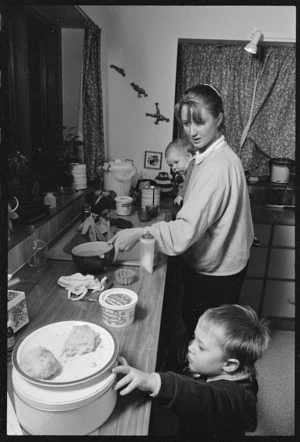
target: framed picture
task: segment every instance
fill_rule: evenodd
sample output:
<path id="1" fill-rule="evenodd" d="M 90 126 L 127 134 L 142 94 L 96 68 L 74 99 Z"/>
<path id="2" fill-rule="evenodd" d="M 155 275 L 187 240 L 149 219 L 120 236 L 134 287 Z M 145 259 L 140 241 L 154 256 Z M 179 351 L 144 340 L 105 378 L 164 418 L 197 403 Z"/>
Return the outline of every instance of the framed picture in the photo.
<path id="1" fill-rule="evenodd" d="M 144 168 L 151 169 L 161 169 L 162 161 L 162 153 L 160 152 L 149 151 L 145 151 L 144 166 Z"/>

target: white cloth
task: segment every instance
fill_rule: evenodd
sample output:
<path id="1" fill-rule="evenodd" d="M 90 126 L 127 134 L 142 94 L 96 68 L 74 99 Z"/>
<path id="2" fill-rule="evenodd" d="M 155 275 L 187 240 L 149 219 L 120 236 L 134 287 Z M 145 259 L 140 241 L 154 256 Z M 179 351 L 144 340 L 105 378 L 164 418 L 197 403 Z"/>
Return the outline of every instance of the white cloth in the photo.
<path id="1" fill-rule="evenodd" d="M 156 223 L 147 228 L 156 240 L 156 246 L 158 250 L 170 256 L 182 254 L 183 258 L 191 268 L 202 274 L 218 276 L 232 275 L 241 271 L 246 265 L 250 255 L 250 251 L 254 236 L 251 208 L 248 190 L 243 168 L 240 159 L 221 136 L 208 150 L 201 155 L 201 162 L 194 165 L 184 198 L 183 205 L 174 221 Z"/>
<path id="2" fill-rule="evenodd" d="M 103 277 L 100 281 L 92 275 L 87 274 L 86 277 L 80 273 L 78 273 L 68 276 L 63 276 L 58 279 L 57 283 L 68 291 L 68 298 L 72 300 L 72 301 L 76 301 L 82 299 L 87 293 L 89 289 L 92 289 L 92 293 L 103 290 L 105 287 L 104 283 L 108 277 Z M 71 298 L 71 294 L 76 295 L 72 297 Z"/>

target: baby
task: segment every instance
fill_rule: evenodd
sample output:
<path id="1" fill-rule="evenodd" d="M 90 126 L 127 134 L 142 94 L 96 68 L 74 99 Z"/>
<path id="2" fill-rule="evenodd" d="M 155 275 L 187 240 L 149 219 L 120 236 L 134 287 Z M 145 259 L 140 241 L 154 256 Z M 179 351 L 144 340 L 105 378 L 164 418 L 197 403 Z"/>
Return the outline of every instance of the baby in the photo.
<path id="1" fill-rule="evenodd" d="M 178 194 L 173 203 L 180 205 L 182 202 L 194 164 L 193 157 L 194 159 L 194 148 L 191 142 L 185 139 L 176 139 L 170 142 L 165 151 L 165 155 L 166 161 L 169 166 L 175 174 L 180 174 L 184 179 L 183 183 L 180 183 L 178 189 Z"/>
<path id="2" fill-rule="evenodd" d="M 267 347 L 270 339 L 268 323 L 263 319 L 258 319 L 257 315 L 250 307 L 233 304 L 208 309 L 200 316 L 195 331 L 194 339 L 186 345 L 186 366 L 183 370 L 179 363 L 171 371 L 150 373 L 146 373 L 129 366 L 123 357 L 119 357 L 120 365 L 111 370 L 115 373 L 120 373 L 125 376 L 115 384 L 115 390 L 125 387 L 119 394 L 126 395 L 136 388 L 150 393 L 159 409 L 160 417 L 164 412 L 165 407 L 177 415 L 179 422 L 178 434 L 187 436 L 202 437 L 204 441 L 209 437 L 219 438 L 223 440 L 228 437 L 232 440 L 242 437 L 246 431 L 255 431 L 257 424 L 257 414 L 256 407 L 258 387 L 254 363 L 260 358 Z M 176 362 L 180 362 L 177 355 Z M 181 348 L 176 355 L 181 353 Z"/>

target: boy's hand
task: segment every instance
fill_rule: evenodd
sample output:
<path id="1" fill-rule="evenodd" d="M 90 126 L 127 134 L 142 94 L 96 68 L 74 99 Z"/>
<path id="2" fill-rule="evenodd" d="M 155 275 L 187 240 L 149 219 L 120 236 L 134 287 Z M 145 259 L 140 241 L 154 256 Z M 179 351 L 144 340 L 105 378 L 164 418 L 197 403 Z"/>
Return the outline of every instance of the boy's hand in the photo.
<path id="1" fill-rule="evenodd" d="M 183 199 L 179 194 L 174 200 L 174 204 L 176 204 L 180 205 L 183 200 Z"/>
<path id="2" fill-rule="evenodd" d="M 129 366 L 125 358 L 119 355 L 118 360 L 121 364 L 111 370 L 114 373 L 120 373 L 126 375 L 119 381 L 118 381 L 114 387 L 115 391 L 128 384 L 128 386 L 121 391 L 120 390 L 120 395 L 125 395 L 129 393 L 136 388 L 142 391 L 147 391 L 152 393 L 156 390 L 157 382 L 155 376 L 151 374 L 146 373 Z"/>

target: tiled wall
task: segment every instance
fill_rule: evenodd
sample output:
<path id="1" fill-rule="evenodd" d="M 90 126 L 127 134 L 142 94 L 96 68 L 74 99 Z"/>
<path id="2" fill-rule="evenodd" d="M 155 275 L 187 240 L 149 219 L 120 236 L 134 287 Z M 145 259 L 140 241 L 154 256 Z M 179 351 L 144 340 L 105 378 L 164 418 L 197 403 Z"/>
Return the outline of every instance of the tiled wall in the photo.
<path id="1" fill-rule="evenodd" d="M 81 212 L 81 208 L 84 203 L 85 197 L 83 193 L 72 201 L 65 207 L 46 222 L 42 224 L 35 230 L 34 235 L 35 238 L 39 238 L 46 242 L 50 246 L 58 235 L 65 231 L 67 231 L 69 227 L 80 214 Z M 30 257 L 30 237 L 28 236 L 8 252 L 8 273 L 12 274 L 22 267 L 27 262 Z"/>

